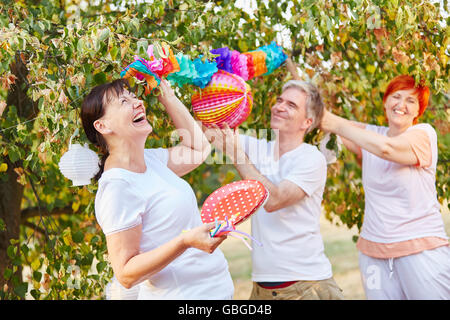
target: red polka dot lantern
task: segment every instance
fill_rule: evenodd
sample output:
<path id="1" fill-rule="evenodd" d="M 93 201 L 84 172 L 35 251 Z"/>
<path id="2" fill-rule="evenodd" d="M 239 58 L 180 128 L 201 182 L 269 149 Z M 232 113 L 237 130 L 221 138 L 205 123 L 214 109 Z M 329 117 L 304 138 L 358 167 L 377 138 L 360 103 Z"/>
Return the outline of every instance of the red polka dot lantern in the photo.
<path id="1" fill-rule="evenodd" d="M 201 216 L 203 223 L 207 223 L 216 222 L 216 227 L 211 235 L 212 237 L 235 232 L 243 234 L 248 237 L 251 238 L 248 234 L 235 230 L 235 226 L 241 223 L 257 211 L 260 207 L 264 205 L 267 200 L 269 195 L 267 190 L 261 182 L 254 180 L 241 180 L 226 185 L 214 191 L 205 201 L 202 207 Z M 260 245 L 256 239 L 251 239 Z M 244 243 L 248 246 L 245 240 Z"/>

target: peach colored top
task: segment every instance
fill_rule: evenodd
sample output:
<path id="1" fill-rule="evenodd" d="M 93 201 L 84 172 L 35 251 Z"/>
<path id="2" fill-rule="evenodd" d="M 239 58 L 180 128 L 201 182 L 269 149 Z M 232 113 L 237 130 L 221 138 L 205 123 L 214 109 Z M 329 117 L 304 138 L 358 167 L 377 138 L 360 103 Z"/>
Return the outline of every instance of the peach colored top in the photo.
<path id="1" fill-rule="evenodd" d="M 443 246 L 449 246 L 449 240 L 439 237 L 432 236 L 426 237 L 391 243 L 383 243 L 371 241 L 359 236 L 356 246 L 359 251 L 366 255 L 376 258 L 384 259 L 395 258 L 419 253 L 425 250 L 428 250 Z M 402 134 L 408 141 L 417 158 L 417 162 L 416 166 L 421 167 L 426 167 L 431 165 L 432 161 L 432 154 L 430 140 L 427 134 L 424 130 L 410 130 Z"/>
<path id="2" fill-rule="evenodd" d="M 434 249 L 438 247 L 449 245 L 449 241 L 445 239 L 437 237 L 427 237 L 392 243 L 380 243 L 369 241 L 359 236 L 356 246 L 359 251 L 368 256 L 381 259 L 397 258 L 422 252 L 422 251 Z"/>

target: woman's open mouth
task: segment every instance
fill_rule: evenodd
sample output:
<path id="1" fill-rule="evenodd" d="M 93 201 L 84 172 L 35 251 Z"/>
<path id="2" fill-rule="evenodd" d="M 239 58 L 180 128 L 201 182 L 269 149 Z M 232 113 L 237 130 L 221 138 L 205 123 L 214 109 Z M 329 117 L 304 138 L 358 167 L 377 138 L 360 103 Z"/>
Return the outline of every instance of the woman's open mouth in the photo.
<path id="1" fill-rule="evenodd" d="M 401 110 L 398 108 L 393 108 L 393 113 L 397 114 L 398 115 L 405 115 L 406 113 L 406 111 L 402 110 Z"/>
<path id="2" fill-rule="evenodd" d="M 133 122 L 135 124 L 144 124 L 142 123 L 146 122 L 146 117 L 145 113 L 142 113 L 142 112 L 138 114 L 134 117 Z"/>

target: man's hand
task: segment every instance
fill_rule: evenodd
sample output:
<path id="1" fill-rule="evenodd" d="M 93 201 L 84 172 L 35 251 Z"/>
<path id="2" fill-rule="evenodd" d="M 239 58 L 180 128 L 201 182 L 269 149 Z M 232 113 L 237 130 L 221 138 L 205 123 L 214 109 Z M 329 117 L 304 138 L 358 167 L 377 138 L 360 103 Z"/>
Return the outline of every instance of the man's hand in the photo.
<path id="1" fill-rule="evenodd" d="M 263 175 L 259 171 L 250 161 L 246 155 L 244 150 L 240 142 L 238 132 L 231 129 L 226 125 L 222 128 L 215 126 L 208 128 L 203 128 L 208 139 L 215 147 L 225 153 L 233 162 L 235 167 L 242 179 L 253 179 L 261 182 L 269 192 L 269 199 L 264 207 L 267 212 L 272 212 L 294 204 L 304 198 L 306 194 L 302 189 L 292 182 L 284 180 L 278 185 L 273 183 Z"/>
<path id="2" fill-rule="evenodd" d="M 245 159 L 245 153 L 243 149 L 239 139 L 239 135 L 237 129 L 233 130 L 225 123 L 221 129 L 216 124 L 209 128 L 203 127 L 204 132 L 209 142 L 213 144 L 216 148 L 226 154 L 235 164 L 242 163 Z"/>

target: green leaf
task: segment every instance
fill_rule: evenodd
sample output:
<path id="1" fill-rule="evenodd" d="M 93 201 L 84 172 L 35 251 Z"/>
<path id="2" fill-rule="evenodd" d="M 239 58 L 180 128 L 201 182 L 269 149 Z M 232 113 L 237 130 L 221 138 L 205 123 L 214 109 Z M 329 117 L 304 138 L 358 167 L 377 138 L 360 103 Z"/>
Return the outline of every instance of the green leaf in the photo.
<path id="1" fill-rule="evenodd" d="M 110 52 L 109 52 L 111 56 L 111 59 L 114 60 L 116 59 L 118 52 L 119 54 L 119 49 L 118 47 L 115 47 L 111 48 Z"/>
<path id="2" fill-rule="evenodd" d="M 397 13 L 395 21 L 396 26 L 398 29 L 402 29 L 403 21 L 403 11 L 401 7 L 399 7 Z"/>
<path id="3" fill-rule="evenodd" d="M 78 230 L 78 231 L 72 234 L 72 240 L 76 243 L 81 243 L 84 239 L 84 235 L 82 231 L 80 230 Z"/>
<path id="4" fill-rule="evenodd" d="M 366 67 L 366 69 L 368 72 L 373 74 L 376 70 L 376 66 L 368 64 Z"/>
<path id="5" fill-rule="evenodd" d="M 178 46 L 176 45 L 180 44 L 184 37 L 182 36 L 180 37 L 179 37 L 175 40 L 168 43 L 173 46 Z"/>
<path id="6" fill-rule="evenodd" d="M 109 36 L 110 32 L 111 31 L 107 28 L 104 28 L 101 32 L 99 38 L 97 39 L 101 42 L 105 41 Z"/>
<path id="7" fill-rule="evenodd" d="M 249 49 L 246 41 L 244 40 L 239 40 L 238 43 L 239 48 L 241 52 L 247 52 Z"/>
<path id="8" fill-rule="evenodd" d="M 80 38 L 77 43 L 77 51 L 79 52 L 83 52 L 85 48 L 85 44 L 84 39 Z"/>
<path id="9" fill-rule="evenodd" d="M 11 269 L 7 268 L 6 267 L 4 271 L 4 275 L 3 275 L 5 280 L 9 280 L 11 277 L 13 273 L 13 271 Z"/>
<path id="10" fill-rule="evenodd" d="M 37 270 L 41 267 L 41 263 L 40 259 L 35 259 L 31 264 L 32 271 L 33 270 Z"/>
<path id="11" fill-rule="evenodd" d="M 29 248 L 26 244 L 22 244 L 21 249 L 21 250 L 25 256 L 27 255 L 30 249 Z"/>
<path id="12" fill-rule="evenodd" d="M 107 262 L 103 261 L 102 261 L 98 263 L 97 262 L 96 268 L 98 273 L 104 272 L 103 271 L 106 267 L 107 266 Z"/>
<path id="13" fill-rule="evenodd" d="M 104 69 L 105 74 L 106 73 L 110 72 L 114 70 L 114 66 L 110 64 Z"/>
<path id="14" fill-rule="evenodd" d="M 76 100 L 78 97 L 77 91 L 75 87 L 67 87 L 67 90 L 69 94 L 69 98 L 72 100 Z"/>
<path id="15" fill-rule="evenodd" d="M 107 82 L 106 74 L 102 72 L 101 72 L 94 74 L 94 81 L 97 85 L 102 84 Z"/>
<path id="16" fill-rule="evenodd" d="M 8 155 L 11 162 L 13 163 L 17 162 L 20 158 L 20 155 L 19 150 L 18 150 L 15 148 L 11 148 L 9 151 Z"/>
<path id="17" fill-rule="evenodd" d="M 30 293 L 35 300 L 39 300 L 39 299 L 41 295 L 39 291 L 34 289 L 30 291 Z"/>
<path id="18" fill-rule="evenodd" d="M 16 294 L 23 299 L 24 299 L 28 289 L 28 283 L 22 282 L 20 283 L 15 285 L 14 288 L 14 293 Z"/>
<path id="19" fill-rule="evenodd" d="M 146 40 L 139 40 L 136 45 L 137 45 L 137 53 L 140 55 L 146 55 L 147 50 L 148 46 L 148 41 Z"/>
<path id="20" fill-rule="evenodd" d="M 38 271 L 34 271 L 33 274 L 33 279 L 39 282 L 41 281 L 42 277 L 42 273 Z"/>
<path id="21" fill-rule="evenodd" d="M 17 247 L 13 245 L 9 245 L 11 246 L 8 246 L 7 250 L 7 254 L 10 259 L 14 259 L 16 256 L 17 251 Z"/>

